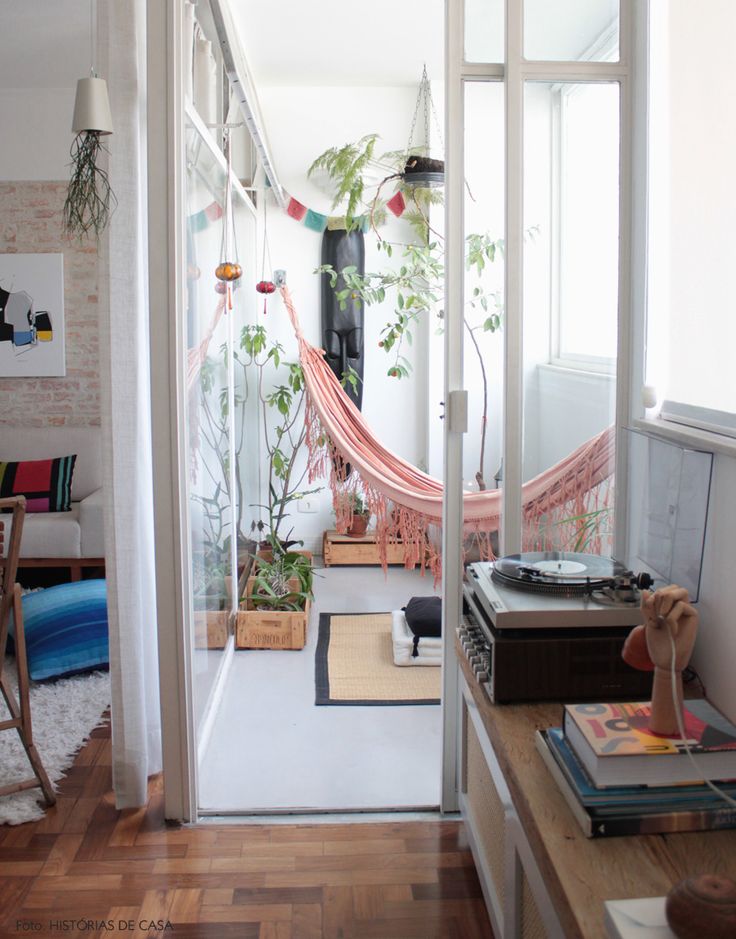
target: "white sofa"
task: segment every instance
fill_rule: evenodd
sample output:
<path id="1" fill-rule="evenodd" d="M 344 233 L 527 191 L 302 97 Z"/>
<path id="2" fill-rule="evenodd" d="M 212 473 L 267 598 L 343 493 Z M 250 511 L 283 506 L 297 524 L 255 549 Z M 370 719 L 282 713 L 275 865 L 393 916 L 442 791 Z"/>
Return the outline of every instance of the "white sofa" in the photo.
<path id="1" fill-rule="evenodd" d="M 68 567 L 73 580 L 80 579 L 83 567 L 104 567 L 104 531 L 102 489 L 101 432 L 99 427 L 36 427 L 0 425 L 0 462 L 48 459 L 77 454 L 71 489 L 72 504 L 70 512 L 26 513 L 20 551 L 19 567 Z"/>

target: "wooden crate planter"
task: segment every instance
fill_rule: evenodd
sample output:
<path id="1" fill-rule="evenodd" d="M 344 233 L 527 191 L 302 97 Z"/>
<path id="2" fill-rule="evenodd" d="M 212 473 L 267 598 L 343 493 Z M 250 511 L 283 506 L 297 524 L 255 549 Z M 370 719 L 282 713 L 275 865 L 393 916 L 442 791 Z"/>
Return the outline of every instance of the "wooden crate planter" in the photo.
<path id="1" fill-rule="evenodd" d="M 236 635 L 235 644 L 237 649 L 271 649 L 294 650 L 303 649 L 306 643 L 307 627 L 312 603 L 307 599 L 304 611 L 274 611 L 262 608 L 256 609 L 248 598 L 255 590 L 255 578 L 249 578 L 246 587 L 246 598 L 240 605 L 236 620 Z M 296 592 L 300 588 L 295 578 L 289 584 Z"/>
<path id="2" fill-rule="evenodd" d="M 367 532 L 364 536 L 357 538 L 340 534 L 334 530 L 328 530 L 323 533 L 323 558 L 325 567 L 347 565 L 381 565 L 379 549 L 374 532 Z M 388 543 L 387 548 L 387 556 L 388 564 L 404 564 L 404 546 L 399 543 Z"/>
<path id="3" fill-rule="evenodd" d="M 269 562 L 273 560 L 273 553 L 271 549 L 259 549 L 253 561 L 253 566 L 257 567 L 259 559 L 262 559 Z M 289 549 L 291 553 L 300 555 L 306 557 L 312 566 L 313 560 L 313 553 L 307 550 L 301 550 Z"/>
<path id="4" fill-rule="evenodd" d="M 229 612 L 224 610 L 221 611 L 194 611 L 195 648 L 223 649 L 227 643 Z"/>

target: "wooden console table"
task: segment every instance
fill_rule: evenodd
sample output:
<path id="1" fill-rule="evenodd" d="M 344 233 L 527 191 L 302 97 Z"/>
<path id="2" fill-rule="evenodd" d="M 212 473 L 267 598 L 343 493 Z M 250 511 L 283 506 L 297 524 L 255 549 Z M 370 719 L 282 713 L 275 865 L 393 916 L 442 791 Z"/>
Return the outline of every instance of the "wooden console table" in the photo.
<path id="1" fill-rule="evenodd" d="M 375 532 L 368 531 L 362 537 L 352 537 L 341 534 L 334 530 L 328 530 L 323 533 L 323 558 L 325 567 L 345 565 L 380 565 L 379 549 L 376 540 Z M 399 564 L 404 565 L 403 545 L 399 543 L 388 543 L 387 548 L 387 558 L 390 565 Z"/>
<path id="2" fill-rule="evenodd" d="M 534 731 L 561 723 L 562 704 L 492 705 L 477 683 L 458 643 L 462 724 L 461 741 L 461 805 L 496 939 L 606 939 L 604 900 L 666 895 L 673 884 L 688 876 L 706 872 L 722 874 L 736 879 L 736 830 L 592 839 L 584 836 L 535 748 Z"/>

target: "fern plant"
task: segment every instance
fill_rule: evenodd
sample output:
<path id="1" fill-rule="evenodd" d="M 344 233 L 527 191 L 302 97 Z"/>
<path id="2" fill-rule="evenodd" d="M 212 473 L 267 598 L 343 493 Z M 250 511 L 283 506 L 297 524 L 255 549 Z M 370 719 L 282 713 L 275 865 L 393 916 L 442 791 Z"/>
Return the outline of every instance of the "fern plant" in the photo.
<path id="1" fill-rule="evenodd" d="M 358 227 L 356 212 L 362 204 L 365 187 L 364 173 L 373 160 L 378 134 L 369 134 L 354 143 L 347 143 L 341 147 L 334 147 L 327 150 L 315 159 L 307 172 L 310 177 L 319 170 L 325 171 L 336 187 L 331 208 L 335 209 L 347 200 L 345 213 L 348 230 Z"/>

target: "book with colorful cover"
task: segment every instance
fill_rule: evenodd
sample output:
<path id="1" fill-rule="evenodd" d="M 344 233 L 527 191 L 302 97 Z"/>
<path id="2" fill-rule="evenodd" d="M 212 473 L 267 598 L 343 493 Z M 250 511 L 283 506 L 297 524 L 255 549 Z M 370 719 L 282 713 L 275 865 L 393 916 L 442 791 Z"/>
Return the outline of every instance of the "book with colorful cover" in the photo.
<path id="1" fill-rule="evenodd" d="M 596 787 L 639 785 L 665 785 L 736 778 L 736 727 L 703 698 L 685 701 L 683 709 L 683 720 L 687 743 L 697 763 L 697 769 L 687 755 L 684 741 L 678 737 L 666 737 L 655 735 L 649 730 L 650 702 L 581 704 L 565 705 L 563 715 L 563 732 L 569 744 Z"/>
<path id="2" fill-rule="evenodd" d="M 548 739 L 548 731 L 537 731 L 535 740 L 537 748 L 573 815 L 586 837 L 590 838 L 727 829 L 736 828 L 736 809 L 721 800 L 717 800 L 708 807 L 671 807 L 666 811 L 659 811 L 651 804 L 638 811 L 632 806 L 612 806 L 605 810 L 600 807 L 583 805 L 558 763 Z"/>
<path id="3" fill-rule="evenodd" d="M 546 741 L 561 770 L 581 803 L 594 810 L 620 810 L 627 806 L 636 811 L 650 811 L 659 807 L 704 805 L 723 805 L 722 799 L 707 784 L 659 786 L 636 785 L 599 788 L 594 785 L 566 739 L 561 728 L 552 728 L 546 730 Z M 731 798 L 736 798 L 736 783 L 725 783 L 720 786 Z"/>

